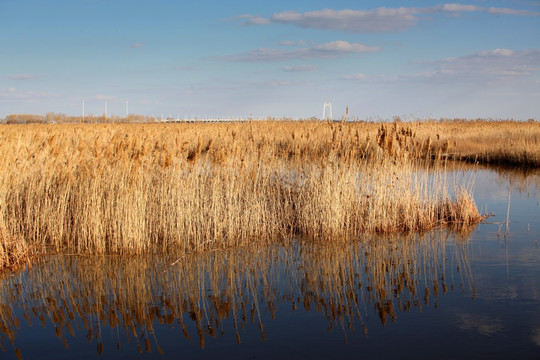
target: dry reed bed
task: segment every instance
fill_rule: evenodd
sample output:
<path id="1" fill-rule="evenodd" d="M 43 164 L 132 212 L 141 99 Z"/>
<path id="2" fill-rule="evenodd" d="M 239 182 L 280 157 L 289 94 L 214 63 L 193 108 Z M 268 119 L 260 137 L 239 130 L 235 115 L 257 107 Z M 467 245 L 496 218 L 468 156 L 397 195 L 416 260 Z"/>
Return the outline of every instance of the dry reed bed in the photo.
<path id="1" fill-rule="evenodd" d="M 14 265 L 15 256 L 9 251 L 14 239 L 35 251 L 65 251 L 80 254 L 112 253 L 131 254 L 146 252 L 176 250 L 186 253 L 204 249 L 237 246 L 298 235 L 313 239 L 355 236 L 367 232 L 379 233 L 424 230 L 452 224 L 472 224 L 482 219 L 467 189 L 447 183 L 444 177 L 430 177 L 419 171 L 425 159 L 444 158 L 449 146 L 436 149 L 430 140 L 420 138 L 414 128 L 397 124 L 332 124 L 312 122 L 261 122 L 238 124 L 57 125 L 5 126 L 0 127 L 0 228 L 3 234 L 0 258 L 4 267 Z"/>
<path id="2" fill-rule="evenodd" d="M 411 125 L 419 138 L 429 137 L 433 144 L 435 151 L 446 146 L 450 154 L 458 159 L 490 164 L 535 168 L 540 168 L 540 122 L 531 121 L 527 122 L 515 121 L 456 120 L 446 121 L 427 121 Z"/>

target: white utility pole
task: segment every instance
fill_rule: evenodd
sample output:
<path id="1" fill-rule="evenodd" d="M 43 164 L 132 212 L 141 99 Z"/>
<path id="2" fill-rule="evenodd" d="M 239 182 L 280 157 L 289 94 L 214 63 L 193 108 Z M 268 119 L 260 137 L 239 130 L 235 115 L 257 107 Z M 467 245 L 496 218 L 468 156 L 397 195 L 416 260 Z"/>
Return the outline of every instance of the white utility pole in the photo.
<path id="1" fill-rule="evenodd" d="M 332 104 L 329 102 L 325 103 L 324 102 L 323 109 L 323 113 L 322 118 L 323 120 L 327 120 L 328 118 L 331 120 L 333 119 L 332 108 Z M 325 117 L 327 116 L 326 111 L 328 107 L 329 111 L 329 117 Z"/>

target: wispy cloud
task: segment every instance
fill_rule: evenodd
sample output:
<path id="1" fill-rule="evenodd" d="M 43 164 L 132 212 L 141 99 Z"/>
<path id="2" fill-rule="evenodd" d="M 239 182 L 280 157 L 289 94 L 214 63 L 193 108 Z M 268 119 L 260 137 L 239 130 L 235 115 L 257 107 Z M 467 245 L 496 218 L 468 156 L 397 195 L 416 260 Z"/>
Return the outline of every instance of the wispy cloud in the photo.
<path id="1" fill-rule="evenodd" d="M 260 48 L 243 53 L 233 55 L 217 57 L 218 59 L 239 62 L 265 62 L 286 61 L 296 59 L 309 60 L 319 58 L 339 58 L 347 55 L 380 51 L 380 47 L 374 47 L 358 43 L 351 43 L 344 41 L 335 41 L 326 43 L 297 49 L 290 49 L 286 50 L 282 49 Z"/>
<path id="2" fill-rule="evenodd" d="M 314 71 L 318 69 L 318 66 L 316 65 L 302 65 L 298 66 L 286 66 L 282 68 L 283 71 L 290 72 L 297 72 Z"/>
<path id="3" fill-rule="evenodd" d="M 287 11 L 274 14 L 268 18 L 246 14 L 231 18 L 228 20 L 243 20 L 238 24 L 243 26 L 267 24 L 290 24 L 305 28 L 321 29 L 359 33 L 389 32 L 402 31 L 413 27 L 423 16 L 438 13 L 445 13 L 451 15 L 456 15 L 462 13 L 480 12 L 497 15 L 539 16 L 540 12 L 507 8 L 485 7 L 452 3 L 428 7 L 408 7 L 392 8 L 382 7 L 370 10 L 356 10 L 346 9 L 342 10 L 326 9 L 301 13 L 294 11 Z"/>
<path id="4" fill-rule="evenodd" d="M 467 5 L 457 4 L 446 4 L 438 6 L 431 8 L 436 11 L 451 12 L 485 12 L 490 14 L 505 15 L 513 15 L 532 16 L 536 16 L 540 15 L 540 13 L 532 11 L 515 9 L 506 8 L 488 7 L 483 7 L 471 5 Z"/>
<path id="5" fill-rule="evenodd" d="M 292 85 L 292 83 L 288 81 L 283 81 L 283 80 L 281 81 L 270 81 L 266 83 L 268 86 L 273 87 L 279 87 L 288 86 Z"/>
<path id="6" fill-rule="evenodd" d="M 104 100 L 111 101 L 116 99 L 114 98 L 116 97 L 107 95 L 99 94 L 92 97 L 96 100 Z"/>
<path id="7" fill-rule="evenodd" d="M 283 12 L 272 15 L 269 20 L 273 23 L 290 24 L 305 28 L 311 28 L 352 32 L 386 32 L 403 30 L 415 25 L 417 21 L 414 10 L 403 8 L 396 9 L 382 8 L 366 11 L 356 10 L 337 10 L 327 9 L 302 13 L 291 11 Z"/>
<path id="8" fill-rule="evenodd" d="M 13 80 L 34 80 L 39 79 L 43 76 L 38 75 L 24 74 L 17 74 L 13 75 L 9 75 L 8 78 L 8 79 Z"/>
<path id="9" fill-rule="evenodd" d="M 302 40 L 294 41 L 286 40 L 278 43 L 278 45 L 283 46 L 288 46 L 305 45 L 306 43 L 306 41 Z"/>
<path id="10" fill-rule="evenodd" d="M 13 102 L 17 102 L 28 103 L 37 102 L 46 99 L 54 98 L 58 98 L 60 96 L 58 94 L 47 92 L 32 91 L 28 90 L 23 90 L 12 87 L 8 88 L 0 88 L 0 102 L 6 102 L 4 103 Z"/>
<path id="11" fill-rule="evenodd" d="M 132 48 L 140 48 L 144 46 L 144 44 L 140 43 L 134 43 L 129 46 Z"/>
<path id="12" fill-rule="evenodd" d="M 539 16 L 540 12 L 533 12 L 525 10 L 517 10 L 505 8 L 499 8 L 491 7 L 484 10 L 487 12 L 491 14 L 502 15 L 514 15 L 531 16 L 531 15 L 535 16 Z"/>
<path id="13" fill-rule="evenodd" d="M 348 74 L 342 77 L 342 79 L 349 80 L 362 80 L 366 79 L 366 75 L 361 73 L 355 73 L 353 74 Z"/>
<path id="14" fill-rule="evenodd" d="M 440 9 L 441 11 L 450 12 L 469 12 L 480 11 L 482 8 L 472 5 L 466 5 L 458 4 L 452 3 L 454 4 L 445 4 L 438 7 L 433 7 L 433 9 Z"/>
<path id="15" fill-rule="evenodd" d="M 240 20 L 239 25 L 241 26 L 260 25 L 269 24 L 272 22 L 268 19 L 257 15 L 243 14 L 241 15 L 236 16 L 229 18 L 224 19 L 227 20 Z"/>
<path id="16" fill-rule="evenodd" d="M 506 8 L 488 7 L 483 7 L 471 5 L 453 4 L 444 4 L 444 5 L 433 7 L 433 13 L 438 11 L 454 13 L 473 12 L 483 12 L 496 15 L 509 15 L 532 16 L 539 16 L 540 12 L 536 12 L 532 11 L 515 9 Z"/>
<path id="17" fill-rule="evenodd" d="M 419 75 L 420 77 L 441 78 L 467 79 L 475 81 L 482 80 L 494 81 L 499 80 L 505 81 L 512 78 L 518 78 L 529 77 L 535 72 L 540 71 L 540 49 L 531 49 L 518 51 L 514 51 L 507 49 L 494 49 L 480 51 L 476 53 L 456 58 L 448 58 L 424 64 L 434 67 L 433 70 Z"/>

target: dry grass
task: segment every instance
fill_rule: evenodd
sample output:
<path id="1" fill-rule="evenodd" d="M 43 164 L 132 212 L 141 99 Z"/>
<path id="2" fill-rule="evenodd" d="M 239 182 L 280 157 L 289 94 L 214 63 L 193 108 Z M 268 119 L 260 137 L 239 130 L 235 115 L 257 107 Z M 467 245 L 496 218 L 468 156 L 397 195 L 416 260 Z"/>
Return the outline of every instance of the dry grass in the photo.
<path id="1" fill-rule="evenodd" d="M 230 124 L 32 125 L 25 126 L 7 125 L 0 128 L 0 224 L 3 230 L 4 254 L 10 239 L 18 239 L 42 252 L 61 251 L 80 254 L 133 254 L 147 252 L 178 250 L 184 253 L 206 249 L 236 246 L 299 236 L 330 241 L 338 237 L 355 237 L 362 233 L 426 230 L 452 224 L 473 224 L 481 219 L 467 189 L 446 182 L 445 176 L 432 177 L 422 170 L 433 158 L 444 159 L 450 146 L 438 146 L 423 134 L 421 125 L 358 123 L 331 124 L 316 122 L 267 122 Z"/>
<path id="2" fill-rule="evenodd" d="M 33 246 L 29 245 L 25 239 L 21 237 L 16 237 L 9 235 L 5 229 L 0 226 L 0 270 L 4 269 L 15 270 L 20 266 L 27 263 L 32 256 L 32 252 Z"/>
<path id="3" fill-rule="evenodd" d="M 469 161 L 492 164 L 536 168 L 540 168 L 540 123 L 532 121 L 527 122 L 511 121 L 488 121 L 478 120 L 474 121 L 458 120 L 451 121 L 431 121 L 419 123 L 412 125 L 417 137 L 424 138 L 429 137 L 433 143 L 433 148 L 435 152 L 441 149 L 443 153 L 448 152 L 452 157 Z"/>

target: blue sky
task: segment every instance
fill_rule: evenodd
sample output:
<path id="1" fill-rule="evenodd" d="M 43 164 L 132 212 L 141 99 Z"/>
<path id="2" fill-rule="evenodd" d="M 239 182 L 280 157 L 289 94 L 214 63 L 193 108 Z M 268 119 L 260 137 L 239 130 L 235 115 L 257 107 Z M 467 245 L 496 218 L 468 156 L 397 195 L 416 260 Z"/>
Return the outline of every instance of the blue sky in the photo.
<path id="1" fill-rule="evenodd" d="M 332 102 L 334 117 L 340 117 L 348 105 L 352 117 L 363 119 L 390 119 L 394 116 L 427 118 L 434 117 L 540 119 L 540 1 L 510 0 L 451 3 L 428 1 L 359 1 L 283 0 L 261 1 L 227 0 L 172 1 L 166 0 L 0 0 L 0 119 L 11 113 L 42 113 L 53 112 L 80 115 L 84 98 L 86 114 L 102 115 L 106 99 L 109 114 L 124 115 L 127 100 L 130 113 L 160 116 L 192 116 L 321 117 L 324 102 Z"/>

